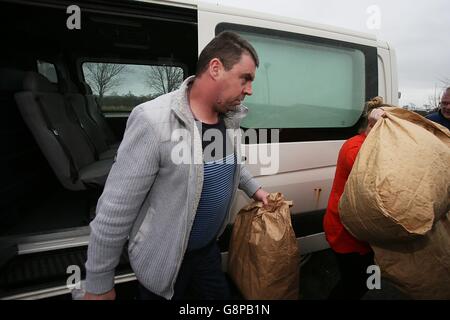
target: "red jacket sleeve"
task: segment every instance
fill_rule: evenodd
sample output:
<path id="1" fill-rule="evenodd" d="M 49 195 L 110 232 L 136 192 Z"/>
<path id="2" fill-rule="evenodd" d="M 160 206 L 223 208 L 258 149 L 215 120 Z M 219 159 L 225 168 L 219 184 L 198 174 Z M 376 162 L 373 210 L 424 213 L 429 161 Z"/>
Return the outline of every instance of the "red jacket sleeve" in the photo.
<path id="1" fill-rule="evenodd" d="M 344 161 L 345 169 L 349 172 L 350 172 L 352 168 L 357 156 L 361 146 L 360 144 L 358 144 L 350 146 L 344 156 Z"/>

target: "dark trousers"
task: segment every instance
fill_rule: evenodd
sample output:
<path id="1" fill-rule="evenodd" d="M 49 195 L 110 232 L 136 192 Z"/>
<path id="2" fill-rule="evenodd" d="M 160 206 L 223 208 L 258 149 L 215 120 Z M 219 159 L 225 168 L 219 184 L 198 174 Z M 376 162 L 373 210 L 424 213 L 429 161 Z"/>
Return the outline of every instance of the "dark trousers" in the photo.
<path id="1" fill-rule="evenodd" d="M 230 293 L 227 281 L 225 275 L 222 271 L 220 250 L 216 242 L 214 241 L 205 247 L 197 250 L 187 252 L 184 257 L 177 279 L 175 283 L 174 294 L 171 300 L 199 299 L 206 300 L 223 300 L 230 299 Z M 139 298 L 142 300 L 163 300 L 164 298 L 153 293 L 139 283 Z"/>
<path id="2" fill-rule="evenodd" d="M 340 279 L 329 295 L 329 299 L 361 299 L 364 294 L 368 291 L 367 284 L 367 280 L 370 274 L 367 274 L 367 267 L 374 264 L 374 257 L 373 252 L 363 255 L 358 254 L 360 253 L 351 253 L 343 254 L 334 252 L 335 254 L 340 274 Z"/>

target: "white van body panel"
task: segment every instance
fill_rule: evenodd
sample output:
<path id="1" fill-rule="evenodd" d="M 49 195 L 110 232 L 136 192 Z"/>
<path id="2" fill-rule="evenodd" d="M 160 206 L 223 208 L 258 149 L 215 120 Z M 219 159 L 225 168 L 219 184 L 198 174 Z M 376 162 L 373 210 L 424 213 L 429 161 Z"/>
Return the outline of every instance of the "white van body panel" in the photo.
<path id="1" fill-rule="evenodd" d="M 398 91 L 396 71 L 395 51 L 391 48 L 383 48 L 377 47 L 378 63 L 378 75 L 379 91 L 379 95 L 383 97 L 384 101 L 389 104 L 398 105 Z"/>
<path id="2" fill-rule="evenodd" d="M 282 192 L 286 198 L 292 200 L 294 204 L 290 211 L 294 214 L 322 210 L 326 208 L 334 174 L 337 157 L 339 150 L 344 141 L 317 141 L 315 142 L 302 142 L 282 143 L 278 144 L 279 154 L 279 169 L 277 173 L 272 175 L 262 175 L 261 170 L 268 167 L 260 163 L 247 165 L 250 170 L 268 192 Z M 244 154 L 248 155 L 255 154 L 254 150 L 259 147 L 261 154 L 267 154 L 266 145 L 243 145 Z M 242 207 L 243 203 L 235 203 L 234 205 L 236 210 Z"/>
<path id="3" fill-rule="evenodd" d="M 276 144 L 275 148 L 278 152 L 278 171 L 269 175 L 263 173 L 264 166 L 260 160 L 249 159 L 250 155 L 255 154 L 255 149 L 259 149 L 263 154 L 267 154 L 266 145 L 242 145 L 243 153 L 246 157 L 250 170 L 268 192 L 282 192 L 286 198 L 293 201 L 292 214 L 299 214 L 316 211 L 323 212 L 326 208 L 333 181 L 338 153 L 344 141 L 340 140 L 330 141 L 298 142 Z M 361 33 L 333 27 L 310 23 L 299 20 L 226 7 L 198 2 L 198 52 L 200 52 L 215 35 L 215 28 L 220 23 L 229 23 L 295 33 L 353 43 L 377 48 L 378 62 L 378 91 L 388 103 L 397 104 L 397 94 L 396 79 L 393 75 L 393 59 L 388 44 L 377 40 L 373 35 Z M 232 211 L 235 215 L 244 205 L 248 204 L 250 200 L 243 192 L 239 191 L 232 206 Z M 317 240 L 310 243 L 321 243 L 317 248 L 323 248 L 328 246 L 322 233 L 316 235 Z M 300 250 L 304 253 L 317 250 L 313 248 L 305 247 Z"/>
<path id="4" fill-rule="evenodd" d="M 388 57 L 386 57 L 387 60 L 389 56 L 390 66 L 390 71 L 388 75 L 391 79 L 391 101 L 390 103 L 394 105 L 398 105 L 399 103 L 398 79 L 397 66 L 397 61 L 396 54 L 395 50 L 391 47 L 389 47 L 389 53 Z"/>
<path id="5" fill-rule="evenodd" d="M 228 7 L 199 2 L 198 7 L 199 53 L 203 49 L 210 40 L 215 36 L 214 31 L 217 24 L 221 22 L 233 23 L 271 29 L 289 32 L 297 33 L 349 42 L 370 46 L 377 46 L 377 41 L 374 35 L 347 30 L 343 28 L 333 27 L 303 21 L 295 19 L 266 14 L 247 10 Z"/>

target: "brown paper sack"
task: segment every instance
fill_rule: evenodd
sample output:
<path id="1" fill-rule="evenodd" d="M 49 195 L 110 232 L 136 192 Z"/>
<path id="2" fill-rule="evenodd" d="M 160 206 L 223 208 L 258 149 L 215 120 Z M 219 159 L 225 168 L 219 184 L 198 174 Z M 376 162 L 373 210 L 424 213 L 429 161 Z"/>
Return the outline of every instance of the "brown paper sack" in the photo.
<path id="1" fill-rule="evenodd" d="M 438 221 L 429 233 L 419 239 L 386 248 L 372 246 L 375 253 L 375 261 L 382 271 L 382 276 L 390 280 L 402 291 L 414 299 L 450 299 L 450 222 L 448 216 Z"/>
<path id="2" fill-rule="evenodd" d="M 298 246 L 291 222 L 290 207 L 293 201 L 286 201 L 281 193 L 270 193 L 269 198 L 269 204 L 267 208 L 263 208 L 261 202 L 254 202 L 240 210 L 235 221 L 230 242 L 228 260 L 228 272 L 236 285 L 240 290 L 245 299 L 251 300 L 256 299 L 266 300 L 281 299 L 298 299 L 299 273 L 299 264 L 300 258 Z"/>
<path id="3" fill-rule="evenodd" d="M 426 234 L 432 228 L 434 221 L 445 215 L 450 209 L 450 133 L 448 129 L 416 114 L 400 108 L 383 108 L 388 116 L 379 120 L 369 134 L 360 150 L 348 179 L 339 204 L 340 217 L 344 225 L 356 238 L 375 244 L 400 242 Z"/>

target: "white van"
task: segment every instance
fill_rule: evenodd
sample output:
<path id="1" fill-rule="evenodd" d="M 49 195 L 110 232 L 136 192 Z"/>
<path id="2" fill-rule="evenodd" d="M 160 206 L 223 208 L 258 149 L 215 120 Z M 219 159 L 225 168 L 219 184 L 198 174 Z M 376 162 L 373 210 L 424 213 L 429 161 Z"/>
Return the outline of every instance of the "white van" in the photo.
<path id="1" fill-rule="evenodd" d="M 398 89 L 395 53 L 390 46 L 371 35 L 279 16 L 193 1 L 79 1 L 80 5 L 74 8 L 69 1 L 38 0 L 34 1 L 0 1 L 1 38 L 4 43 L 0 58 L 0 92 L 6 119 L 3 129 L 9 139 L 1 161 L 5 172 L 0 193 L 0 216 L 4 222 L 0 228 L 0 299 L 42 298 L 68 294 L 67 277 L 78 267 L 83 275 L 89 234 L 88 224 L 101 190 L 101 181 L 83 179 L 83 173 L 93 166 L 97 168 L 112 158 L 106 154 L 119 144 L 130 110 L 136 105 L 174 88 L 159 88 L 153 75 L 160 74 L 160 83 L 168 84 L 169 73 L 178 82 L 195 72 L 196 60 L 203 47 L 217 34 L 225 30 L 235 31 L 251 42 L 258 52 L 260 60 L 252 95 L 244 100 L 249 112 L 242 124 L 242 130 L 255 129 L 260 139 L 267 129 L 279 129 L 279 143 L 268 145 L 278 151 L 279 156 L 252 158 L 252 150 L 260 149 L 260 154 L 267 154 L 266 143 L 243 145 L 250 169 L 267 191 L 283 193 L 287 199 L 293 200 L 292 221 L 303 255 L 328 248 L 323 234 L 322 221 L 333 180 L 338 151 L 345 140 L 357 133 L 365 101 L 377 95 L 382 96 L 387 103 L 397 104 Z M 135 280 L 124 252 L 115 277 L 118 283 Z M 233 212 L 237 213 L 249 200 L 241 191 L 233 204 Z M 221 248 L 225 259 L 231 229 L 231 225 L 221 238 Z M 102 70 L 116 76 L 115 80 L 105 84 L 97 76 Z M 66 120 L 72 129 L 67 131 L 53 128 Z M 27 102 L 37 100 L 36 110 L 41 116 L 35 116 Z M 47 139 L 38 133 L 47 130 Z M 89 150 L 93 156 L 84 157 Z"/>

